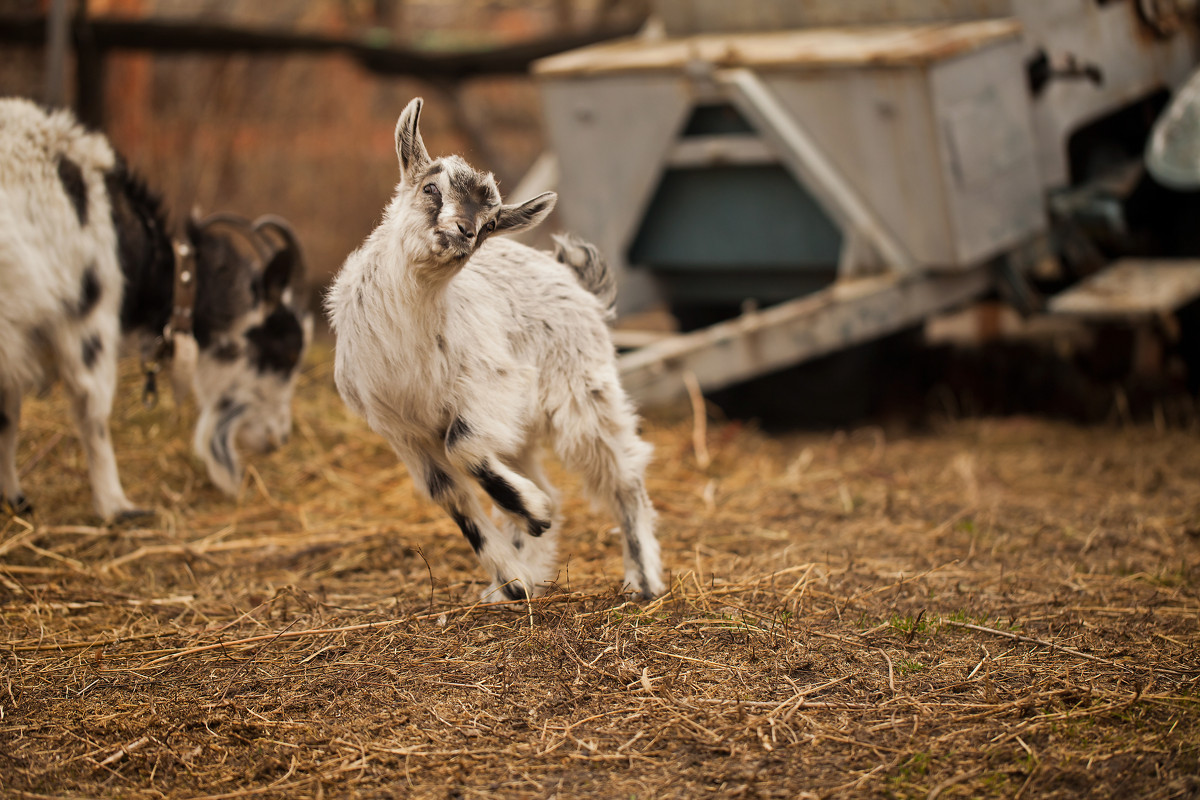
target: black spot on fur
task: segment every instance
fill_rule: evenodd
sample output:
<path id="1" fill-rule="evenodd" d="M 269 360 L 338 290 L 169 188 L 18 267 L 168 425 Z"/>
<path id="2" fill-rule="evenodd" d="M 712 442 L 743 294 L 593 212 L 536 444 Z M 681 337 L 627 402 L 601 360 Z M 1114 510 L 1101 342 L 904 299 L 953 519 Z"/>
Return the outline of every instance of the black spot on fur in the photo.
<path id="1" fill-rule="evenodd" d="M 444 353 L 445 349 L 445 340 L 439 333 L 436 337 L 436 343 L 439 351 Z"/>
<path id="2" fill-rule="evenodd" d="M 513 513 L 524 516 L 528 514 L 515 488 L 506 480 L 492 471 L 485 463 L 474 468 L 473 473 L 487 494 L 502 508 Z"/>
<path id="3" fill-rule="evenodd" d="M 124 279 L 121 313 L 121 325 L 124 332 L 143 330 L 155 333 L 161 332 L 170 317 L 174 282 L 174 255 L 159 198 L 150 192 L 144 184 L 126 168 L 124 162 L 120 161 L 103 177 L 111 209 L 112 222 L 117 235 L 118 256 Z"/>
<path id="4" fill-rule="evenodd" d="M 66 157 L 59 156 L 57 166 L 57 173 L 64 190 L 73 207 L 81 227 L 86 225 L 88 220 L 88 207 L 87 190 L 82 171 L 78 164 Z"/>
<path id="5" fill-rule="evenodd" d="M 455 447 L 457 443 L 472 433 L 471 428 L 462 417 L 455 417 L 448 429 L 445 437 L 445 441 L 447 449 L 451 449 Z"/>
<path id="6" fill-rule="evenodd" d="M 482 539 L 479 531 L 475 524 L 467 517 L 459 511 L 452 511 L 451 513 L 454 520 L 476 554 L 480 552 L 482 548 Z"/>
<path id="7" fill-rule="evenodd" d="M 209 443 L 210 451 L 214 459 L 229 473 L 234 473 L 234 468 L 232 446 L 232 425 L 247 409 L 247 405 L 236 403 L 228 397 L 222 397 L 217 406 L 219 414 L 214 433 Z"/>
<path id="8" fill-rule="evenodd" d="M 432 499 L 437 500 L 444 496 L 451 487 L 452 483 L 449 475 L 435 464 L 429 464 L 427 468 L 427 489 Z"/>
<path id="9" fill-rule="evenodd" d="M 2 506 L 7 508 L 10 514 L 18 516 L 26 517 L 34 513 L 34 508 L 27 498 L 24 494 L 19 494 L 14 498 L 3 498 L 3 502 Z"/>
<path id="10" fill-rule="evenodd" d="M 438 221 L 442 206 L 442 199 L 441 195 L 423 194 L 426 203 L 425 207 L 429 228 L 435 228 Z"/>
<path id="11" fill-rule="evenodd" d="M 194 334 L 200 350 L 204 351 L 222 341 L 224 335 L 231 334 L 238 322 L 258 304 L 262 291 L 254 265 L 234 244 L 230 236 L 213 228 L 202 229 L 190 222 L 187 233 L 195 251 L 197 268 L 195 305 L 193 318 Z"/>
<path id="12" fill-rule="evenodd" d="M 514 581 L 503 584 L 501 588 L 502 592 L 509 600 L 516 601 L 523 601 L 527 599 L 527 595 L 522 584 Z"/>
<path id="13" fill-rule="evenodd" d="M 10 424 L 10 420 L 8 416 L 4 411 L 0 410 L 0 434 L 4 433 L 8 428 Z M 0 397 L 0 401 L 2 401 L 3 397 Z"/>
<path id="14" fill-rule="evenodd" d="M 621 522 L 629 557 L 635 563 L 638 576 L 644 591 L 648 587 L 640 544 L 635 535 L 636 517 L 636 512 L 633 499 L 627 497 L 623 497 L 618 499 L 622 507 Z"/>
<path id="15" fill-rule="evenodd" d="M 98 335 L 94 334 L 83 340 L 81 347 L 81 356 L 84 367 L 89 370 L 93 368 L 99 355 L 103 349 L 103 345 L 101 340 Z"/>
<path id="16" fill-rule="evenodd" d="M 529 535 L 537 537 L 541 535 L 551 526 L 548 521 L 535 519 L 525 507 L 519 494 L 516 490 L 507 480 L 493 472 L 485 463 L 472 470 L 474 475 L 487 494 L 503 509 L 524 518 L 527 522 Z"/>
<path id="17" fill-rule="evenodd" d="M 291 374 L 297 366 L 303 351 L 304 339 L 303 329 L 294 311 L 284 306 L 278 306 L 262 324 L 247 331 L 245 337 L 252 344 L 251 361 L 260 373 L 274 372 L 285 376 Z"/>
<path id="18" fill-rule="evenodd" d="M 98 303 L 102 293 L 102 288 L 97 273 L 95 263 L 90 263 L 85 269 L 81 280 L 80 295 L 78 304 L 74 311 L 77 317 L 84 318 L 93 310 Z"/>
<path id="19" fill-rule="evenodd" d="M 211 355 L 216 360 L 227 363 L 237 360 L 243 352 L 236 342 L 226 341 L 211 349 Z"/>

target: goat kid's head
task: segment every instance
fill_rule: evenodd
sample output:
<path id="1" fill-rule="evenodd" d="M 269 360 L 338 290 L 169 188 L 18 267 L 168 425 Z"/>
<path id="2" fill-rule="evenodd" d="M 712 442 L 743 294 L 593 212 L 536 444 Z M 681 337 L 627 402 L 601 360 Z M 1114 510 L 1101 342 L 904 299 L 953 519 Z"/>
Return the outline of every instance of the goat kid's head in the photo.
<path id="1" fill-rule="evenodd" d="M 424 100 L 415 97 L 399 116 L 395 132 L 395 140 L 401 175 L 396 194 L 409 211 L 407 231 L 411 257 L 416 261 L 460 268 L 490 235 L 517 233 L 535 227 L 553 210 L 558 195 L 549 191 L 519 205 L 503 205 L 493 174 L 476 171 L 462 157 L 452 156 L 430 159 L 419 130 L 419 119 Z"/>
<path id="2" fill-rule="evenodd" d="M 287 223 L 276 217 L 263 217 L 254 222 L 230 215 L 215 215 L 202 221 L 191 220 L 187 232 L 196 250 L 198 280 L 195 313 L 195 335 L 198 348 L 193 386 L 200 412 L 193 443 L 214 484 L 229 495 L 236 494 L 243 476 L 238 447 L 257 453 L 270 452 L 287 442 L 292 426 L 291 407 L 299 367 L 312 336 L 312 318 L 298 297 L 305 273 L 298 242 Z M 255 254 L 249 258 L 235 247 L 229 237 L 212 231 L 215 225 L 226 225 L 249 242 Z"/>

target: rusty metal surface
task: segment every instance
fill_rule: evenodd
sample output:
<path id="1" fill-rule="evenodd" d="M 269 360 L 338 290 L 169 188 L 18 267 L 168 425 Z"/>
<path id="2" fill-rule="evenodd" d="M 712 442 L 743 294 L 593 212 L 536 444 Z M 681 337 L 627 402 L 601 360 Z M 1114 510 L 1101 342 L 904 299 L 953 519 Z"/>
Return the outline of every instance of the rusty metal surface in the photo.
<path id="1" fill-rule="evenodd" d="M 1200 296 L 1200 259 L 1122 259 L 1051 299 L 1048 308 L 1053 313 L 1100 319 L 1132 318 L 1157 316 L 1168 313 Z"/>
<path id="2" fill-rule="evenodd" d="M 1011 16 L 1011 0 L 851 0 L 729 0 L 654 0 L 652 7 L 670 35 L 677 36 L 705 33 L 762 31 L 821 26 L 964 20 Z"/>
<path id="3" fill-rule="evenodd" d="M 678 71 L 698 62 L 724 68 L 745 67 L 756 69 L 817 69 L 835 67 L 899 67 L 931 64 L 1020 35 L 1020 24 L 1011 18 L 957 23 L 810 29 L 766 33 L 701 35 L 656 41 L 639 38 L 595 46 L 541 60 L 534 65 L 534 73 L 545 78 L 629 72 Z"/>

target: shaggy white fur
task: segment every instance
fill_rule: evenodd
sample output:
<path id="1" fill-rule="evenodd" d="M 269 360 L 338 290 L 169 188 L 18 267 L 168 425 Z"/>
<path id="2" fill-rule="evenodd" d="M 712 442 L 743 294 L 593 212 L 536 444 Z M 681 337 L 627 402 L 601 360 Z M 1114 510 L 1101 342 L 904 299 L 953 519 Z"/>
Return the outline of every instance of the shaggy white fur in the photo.
<path id="1" fill-rule="evenodd" d="M 405 108 L 395 129 L 401 179 L 379 226 L 344 263 L 325 301 L 336 336 L 335 381 L 344 400 L 391 444 L 418 484 L 455 519 L 494 582 L 483 595 L 500 590 L 513 599 L 536 594 L 557 577 L 558 499 L 539 466 L 543 443 L 552 447 L 566 467 L 578 472 L 590 497 L 613 513 L 622 528 L 626 586 L 646 598 L 663 592 L 659 546 L 654 534 L 655 513 L 644 487 L 644 472 L 652 450 L 637 434 L 637 419 L 619 381 L 606 319 L 612 297 L 612 279 L 592 246 L 561 239 L 556 257 L 494 235 L 525 230 L 539 224 L 551 211 L 557 196 L 549 192 L 520 205 L 503 205 L 492 175 L 478 172 L 456 155 L 430 160 L 417 127 L 422 103 L 418 97 Z M 474 487 L 477 483 L 503 513 L 489 517 Z"/>

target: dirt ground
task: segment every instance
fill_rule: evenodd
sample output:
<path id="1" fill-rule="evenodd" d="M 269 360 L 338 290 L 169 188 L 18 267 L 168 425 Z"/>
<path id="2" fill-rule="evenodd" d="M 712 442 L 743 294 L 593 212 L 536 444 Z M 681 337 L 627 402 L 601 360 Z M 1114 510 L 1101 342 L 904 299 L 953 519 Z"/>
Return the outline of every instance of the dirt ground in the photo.
<path id="1" fill-rule="evenodd" d="M 649 480 L 672 590 L 655 602 L 633 603 L 619 595 L 620 553 L 612 523 L 580 501 L 573 479 L 559 475 L 567 497 L 563 569 L 558 590 L 530 604 L 478 604 L 483 575 L 451 521 L 413 493 L 410 479 L 380 439 L 347 414 L 334 394 L 328 349 L 314 355 L 298 393 L 295 436 L 285 451 L 255 459 L 236 503 L 217 494 L 188 450 L 193 410 L 142 409 L 136 374 L 124 376 L 113 432 L 127 492 L 156 512 L 149 523 L 96 527 L 81 456 L 59 391 L 25 405 L 19 462 L 36 517 L 0 521 L 0 796 L 21 798 L 650 797 L 1200 797 L 1200 433 L 1192 429 L 1126 425 L 1082 427 L 1030 418 L 936 420 L 924 433 L 899 433 L 868 427 L 840 432 L 765 434 L 751 424 L 710 421 L 699 437 L 688 407 L 648 415 L 644 430 L 658 452 Z"/>

